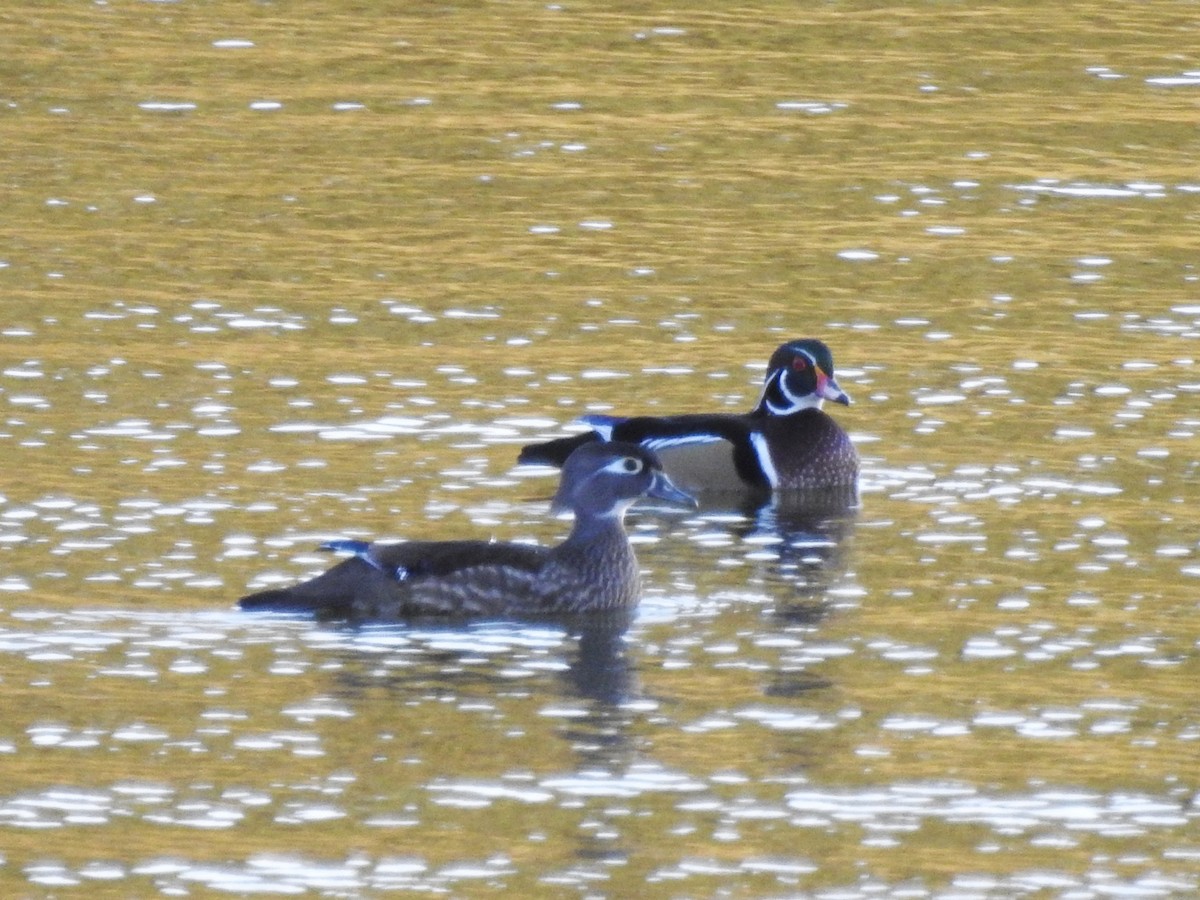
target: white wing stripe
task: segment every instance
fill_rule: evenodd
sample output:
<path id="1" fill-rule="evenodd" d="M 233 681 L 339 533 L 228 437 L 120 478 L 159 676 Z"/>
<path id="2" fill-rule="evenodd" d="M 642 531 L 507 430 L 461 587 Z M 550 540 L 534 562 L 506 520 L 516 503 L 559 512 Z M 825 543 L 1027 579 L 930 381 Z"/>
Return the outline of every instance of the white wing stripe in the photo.
<path id="1" fill-rule="evenodd" d="M 669 437 L 658 437 L 643 439 L 640 444 L 653 450 L 657 450 L 688 445 L 716 443 L 725 439 L 717 435 L 707 434 L 689 434 Z"/>

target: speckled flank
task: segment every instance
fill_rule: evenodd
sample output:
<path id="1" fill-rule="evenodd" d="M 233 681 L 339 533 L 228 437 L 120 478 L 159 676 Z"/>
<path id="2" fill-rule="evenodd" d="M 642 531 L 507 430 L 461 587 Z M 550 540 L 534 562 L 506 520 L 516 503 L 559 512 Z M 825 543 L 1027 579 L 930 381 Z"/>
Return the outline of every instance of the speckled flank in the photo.
<path id="1" fill-rule="evenodd" d="M 564 543 L 552 548 L 484 541 L 408 542 L 388 545 L 338 541 L 329 547 L 356 554 L 317 577 L 289 588 L 263 591 L 241 599 L 240 605 L 247 610 L 310 611 L 330 616 L 364 620 L 515 618 L 588 612 L 608 612 L 635 607 L 641 595 L 638 564 L 623 528 L 623 513 L 633 499 L 647 495 L 673 501 L 689 500 L 666 479 L 655 453 L 632 444 L 594 442 L 577 449 L 566 462 L 555 503 L 571 509 L 576 517 L 573 529 Z"/>
<path id="2" fill-rule="evenodd" d="M 591 529 L 586 538 L 573 534 L 564 544 L 545 553 L 539 566 L 532 569 L 493 564 L 468 566 L 440 577 L 417 578 L 402 582 L 392 580 L 375 582 L 370 590 L 360 591 L 351 602 L 353 617 L 382 620 L 427 617 L 450 618 L 501 618 L 533 613 L 548 614 L 623 608 L 636 605 L 640 591 L 637 562 L 619 520 L 611 517 L 609 528 Z"/>

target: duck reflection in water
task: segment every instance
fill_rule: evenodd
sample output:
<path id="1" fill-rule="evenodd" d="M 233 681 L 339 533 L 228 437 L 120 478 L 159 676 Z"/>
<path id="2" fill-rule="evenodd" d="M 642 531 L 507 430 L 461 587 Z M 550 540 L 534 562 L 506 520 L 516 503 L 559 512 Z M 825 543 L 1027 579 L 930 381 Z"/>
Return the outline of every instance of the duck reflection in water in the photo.
<path id="1" fill-rule="evenodd" d="M 626 635 L 631 616 L 611 617 L 608 621 L 593 621 L 585 623 L 578 629 L 578 652 L 569 662 L 565 677 L 573 693 L 581 698 L 599 701 L 603 704 L 615 706 L 628 700 L 637 693 L 636 678 L 629 659 Z"/>
<path id="2" fill-rule="evenodd" d="M 718 492 L 696 493 L 697 511 L 689 520 L 706 536 L 723 533 L 730 537 L 730 545 L 744 548 L 750 569 L 780 588 L 773 591 L 775 619 L 797 624 L 813 624 L 829 612 L 828 590 L 847 573 L 849 547 L 860 508 L 857 485 L 842 488 L 814 491 L 782 491 L 767 495 Z"/>
<path id="3" fill-rule="evenodd" d="M 791 492 L 776 494 L 769 500 L 756 506 L 744 507 L 746 517 L 735 530 L 743 540 L 766 539 L 777 554 L 767 565 L 773 577 L 793 588 L 790 596 L 778 598 L 775 610 L 776 618 L 793 624 L 813 624 L 829 612 L 828 591 L 847 571 L 847 549 L 854 531 L 859 506 L 857 489 L 851 488 L 812 492 Z"/>
<path id="4" fill-rule="evenodd" d="M 345 697 L 361 697 L 383 688 L 400 703 L 429 694 L 467 699 L 500 697 L 529 682 L 524 678 L 514 681 L 512 671 L 523 671 L 537 682 L 552 674 L 559 687 L 548 694 L 597 702 L 588 713 L 607 707 L 615 708 L 637 695 L 636 654 L 632 660 L 626 635 L 634 614 L 630 611 L 610 614 L 593 614 L 528 622 L 431 623 L 374 623 L 342 621 L 330 624 L 347 636 L 337 651 L 341 664 L 336 669 L 336 678 Z M 389 666 L 377 665 L 380 642 L 400 649 L 388 655 Z"/>

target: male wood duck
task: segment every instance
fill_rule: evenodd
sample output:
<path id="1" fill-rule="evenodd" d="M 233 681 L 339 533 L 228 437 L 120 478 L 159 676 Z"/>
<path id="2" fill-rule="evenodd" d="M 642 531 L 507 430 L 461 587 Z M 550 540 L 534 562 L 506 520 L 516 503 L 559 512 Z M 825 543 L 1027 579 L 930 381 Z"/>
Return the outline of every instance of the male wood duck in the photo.
<path id="1" fill-rule="evenodd" d="M 689 504 L 695 501 L 671 483 L 654 452 L 630 443 L 589 443 L 569 454 L 551 510 L 574 512 L 574 527 L 565 541 L 554 547 L 477 540 L 412 542 L 385 544 L 339 539 L 321 548 L 354 554 L 315 578 L 292 587 L 262 591 L 240 599 L 241 609 L 318 613 L 325 617 L 374 620 L 520 618 L 629 610 L 640 600 L 639 568 L 623 526 L 624 512 L 643 495 Z"/>
<path id="2" fill-rule="evenodd" d="M 561 465 L 575 448 L 599 441 L 629 441 L 657 451 L 671 480 L 685 490 L 696 492 L 743 491 L 813 491 L 853 487 L 858 475 L 858 456 L 846 432 L 821 407 L 825 399 L 848 406 L 851 400 L 835 381 L 832 353 L 820 339 L 793 340 L 779 346 L 770 358 L 761 396 L 754 409 L 744 414 L 693 414 L 623 418 L 600 415 L 585 416 L 580 420 L 593 428 L 589 432 L 523 447 L 517 462 Z"/>

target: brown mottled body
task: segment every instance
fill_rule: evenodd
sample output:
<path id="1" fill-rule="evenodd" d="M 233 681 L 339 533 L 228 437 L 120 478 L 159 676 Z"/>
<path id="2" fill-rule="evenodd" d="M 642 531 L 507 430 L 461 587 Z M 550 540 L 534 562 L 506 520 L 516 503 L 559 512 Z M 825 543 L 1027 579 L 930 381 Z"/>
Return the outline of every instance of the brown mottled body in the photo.
<path id="1" fill-rule="evenodd" d="M 555 504 L 575 511 L 575 524 L 565 542 L 553 547 L 483 541 L 411 542 L 392 544 L 334 542 L 329 549 L 349 550 L 356 555 L 308 581 L 291 587 L 262 591 L 242 598 L 240 606 L 249 610 L 304 611 L 361 620 L 524 618 L 632 609 L 641 597 L 638 564 L 623 528 L 623 512 L 634 499 L 645 494 L 675 501 L 691 499 L 670 484 L 653 452 L 631 445 L 617 443 L 582 447 L 567 461 Z"/>

